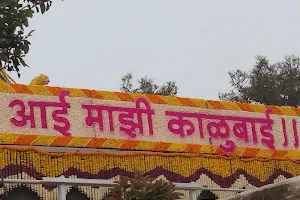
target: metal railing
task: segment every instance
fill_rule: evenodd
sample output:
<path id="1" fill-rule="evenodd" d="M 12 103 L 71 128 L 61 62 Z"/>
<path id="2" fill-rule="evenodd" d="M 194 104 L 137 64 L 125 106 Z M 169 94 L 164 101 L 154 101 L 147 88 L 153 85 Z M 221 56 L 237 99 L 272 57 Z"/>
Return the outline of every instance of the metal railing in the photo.
<path id="1" fill-rule="evenodd" d="M 13 184 L 17 183 L 22 184 L 38 184 L 57 185 L 58 187 L 58 200 L 66 200 L 66 190 L 65 186 L 67 185 L 76 186 L 92 186 L 113 187 L 115 184 L 113 180 L 91 179 L 70 178 L 66 178 L 63 176 L 59 176 L 61 177 L 49 178 L 51 177 L 46 177 L 40 180 L 36 180 L 16 179 L 2 179 L 1 183 L 6 184 L 4 183 Z M 195 200 L 197 199 L 196 192 L 197 190 L 204 191 L 219 191 L 240 192 L 247 191 L 247 189 L 241 189 L 219 188 L 212 188 L 202 187 L 198 184 L 194 183 L 174 183 L 177 190 L 182 190 L 189 191 L 189 196 L 190 200 Z"/>

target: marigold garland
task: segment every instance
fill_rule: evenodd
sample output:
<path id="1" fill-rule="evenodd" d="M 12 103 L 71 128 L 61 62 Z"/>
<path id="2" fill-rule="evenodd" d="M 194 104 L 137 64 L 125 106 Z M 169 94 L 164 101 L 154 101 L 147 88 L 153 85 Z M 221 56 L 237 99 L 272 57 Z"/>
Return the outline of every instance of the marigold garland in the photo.
<path id="1" fill-rule="evenodd" d="M 260 187 L 267 184 L 272 183 L 278 179 L 291 177 L 300 175 L 300 163 L 289 160 L 272 159 L 240 158 L 212 155 L 169 153 L 141 152 L 127 153 L 82 152 L 52 153 L 42 151 L 32 147 L 19 148 L 2 146 L 0 149 L 0 165 L 1 171 L 5 178 L 14 178 L 39 179 L 46 176 L 51 177 L 56 177 L 63 174 L 67 177 L 89 178 L 96 179 L 113 179 L 121 175 L 132 176 L 135 170 L 138 170 L 153 177 L 162 177 L 174 182 L 198 182 L 209 187 L 242 188 L 243 187 Z M 44 197 L 46 191 L 48 200 L 54 197 L 56 193 L 55 186 L 42 186 L 46 188 L 39 188 L 40 186 L 33 190 L 37 190 Z M 92 199 L 99 194 L 91 195 Z M 85 192 L 90 192 L 87 188 Z M 225 194 L 219 194 L 220 197 Z"/>
<path id="2" fill-rule="evenodd" d="M 221 158 L 227 160 L 238 159 L 244 162 L 254 161 L 267 162 L 274 160 L 285 160 L 297 163 L 300 163 L 300 160 L 290 159 L 278 157 L 267 158 L 251 157 L 249 158 L 232 156 L 220 155 L 205 154 L 197 153 L 199 154 L 193 153 L 171 153 L 153 152 L 141 151 L 141 152 L 119 153 L 101 152 L 97 151 L 91 152 L 68 152 L 56 153 L 43 151 L 35 147 L 20 147 L 4 146 L 0 146 L 0 150 L 2 149 L 6 149 L 14 151 L 32 151 L 40 154 L 59 157 L 63 156 L 78 155 L 86 156 L 99 155 L 113 156 L 122 157 L 128 157 L 142 155 L 162 156 L 163 157 L 167 156 L 168 157 L 178 157 L 176 156 L 185 157 L 194 157 L 215 158 Z M 253 149 L 254 152 L 257 149 Z"/>
<path id="3" fill-rule="evenodd" d="M 4 169 L 8 166 L 14 166 L 21 169 L 32 170 L 41 175 L 54 177 L 67 172 L 72 174 L 71 170 L 80 170 L 77 172 L 83 176 L 94 177 L 105 171 L 112 171 L 110 173 L 115 173 L 113 170 L 119 169 L 131 173 L 138 169 L 147 174 L 152 170 L 164 170 L 177 175 L 171 176 L 180 176 L 180 179 L 187 179 L 200 170 L 204 170 L 221 177 L 225 178 L 240 170 L 262 181 L 266 181 L 272 175 L 280 170 L 290 174 L 290 176 L 295 176 L 300 174 L 300 166 L 298 162 L 286 160 L 274 159 L 238 158 L 214 155 L 187 154 L 171 153 L 138 152 L 132 153 L 115 153 L 93 152 L 79 152 L 53 153 L 45 152 L 32 147 L 21 148 L 9 147 L 0 147 L 0 157 L 5 158 L 0 161 L 0 167 Z M 89 174 L 82 175 L 83 172 L 87 172 Z"/>
<path id="4" fill-rule="evenodd" d="M 96 148 L 102 146 L 108 148 L 134 149 L 132 146 L 137 146 L 139 150 L 151 150 L 163 151 L 167 149 L 174 151 L 195 152 L 193 153 L 173 153 L 139 152 L 126 153 L 82 152 L 53 153 L 45 152 L 33 147 L 19 148 L 4 146 L 0 147 L 0 166 L 3 175 L 7 178 L 40 178 L 44 176 L 54 177 L 63 174 L 71 177 L 107 179 L 114 178 L 119 175 L 132 175 L 135 170 L 139 170 L 154 177 L 162 176 L 174 182 L 188 182 L 195 181 L 211 187 L 232 187 L 233 183 L 237 187 L 251 186 L 258 187 L 273 182 L 282 177 L 287 178 L 300 175 L 300 151 L 266 151 L 255 149 L 237 149 L 231 157 L 223 155 L 208 155 L 213 147 L 204 145 L 199 151 L 199 146 L 194 145 L 182 146 L 181 144 L 141 142 L 137 144 L 122 143 L 118 140 L 108 140 L 100 138 L 94 138 L 90 140 L 86 138 L 66 138 L 60 137 L 52 138 L 40 136 L 20 137 L 16 139 L 16 135 L 2 134 L 1 140 L 3 144 L 11 144 L 15 142 L 24 145 L 43 145 L 47 139 L 46 143 L 53 142 L 53 146 L 76 146 L 81 147 L 85 145 Z M 197 99 L 177 97 L 168 97 L 152 95 L 146 95 L 70 88 L 35 86 L 28 86 L 16 84 L 0 84 L 0 92 L 9 93 L 15 93 L 32 94 L 48 96 L 57 96 L 61 90 L 66 89 L 70 91 L 70 96 L 132 102 L 138 97 L 145 97 L 150 103 L 160 104 L 206 108 L 221 110 L 235 110 L 251 112 L 264 112 L 268 108 L 272 108 L 272 114 L 300 116 L 300 108 L 270 106 L 253 104 Z M 30 186 L 44 199 L 55 199 L 56 195 L 55 190 L 49 186 Z M 91 199 L 100 199 L 99 193 L 95 192 L 94 196 L 90 194 Z M 83 190 L 87 194 L 93 190 Z M 252 158 L 239 158 L 246 155 Z"/>

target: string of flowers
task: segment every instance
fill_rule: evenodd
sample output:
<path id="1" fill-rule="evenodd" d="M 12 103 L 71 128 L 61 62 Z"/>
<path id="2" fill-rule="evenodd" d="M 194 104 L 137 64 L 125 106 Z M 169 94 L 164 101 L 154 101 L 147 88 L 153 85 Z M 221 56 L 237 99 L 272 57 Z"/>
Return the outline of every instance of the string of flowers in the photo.
<path id="1" fill-rule="evenodd" d="M 298 162 L 287 160 L 276 160 L 266 159 L 262 160 L 249 158 L 245 158 L 241 159 L 222 156 L 185 154 L 154 153 L 150 152 L 142 152 L 122 154 L 118 154 L 98 152 L 82 153 L 84 152 L 50 153 L 41 151 L 31 147 L 25 148 L 0 147 L 0 167 L 5 177 L 14 176 L 19 179 L 23 172 L 34 178 L 41 178 L 45 176 L 56 177 L 63 174 L 66 176 L 76 176 L 82 178 L 86 178 L 109 179 L 119 175 L 132 176 L 134 171 L 138 170 L 154 177 L 161 175 L 172 181 L 178 182 L 187 182 L 199 180 L 201 174 L 206 174 L 211 180 L 223 185 L 225 187 L 229 187 L 235 180 L 239 178 L 239 174 L 243 174 L 250 180 L 257 181 L 252 184 L 263 184 L 276 178 L 280 175 L 284 175 L 287 178 L 294 176 L 300 175 L 300 166 Z"/>
<path id="2" fill-rule="evenodd" d="M 298 160 L 293 159 L 276 157 L 271 158 L 249 157 L 251 158 L 241 157 L 232 156 L 220 155 L 211 154 L 191 153 L 168 153 L 144 151 L 140 152 L 122 153 L 97 152 L 68 152 L 56 153 L 43 151 L 37 148 L 33 147 L 18 147 L 4 146 L 0 146 L 0 150 L 6 149 L 14 151 L 32 151 L 41 154 L 45 155 L 58 157 L 65 156 L 77 155 L 81 156 L 104 155 L 109 156 L 124 157 L 128 157 L 140 155 L 149 155 L 167 157 L 178 157 L 176 156 L 185 157 L 194 157 L 215 158 L 220 158 L 228 160 L 238 159 L 244 162 L 254 161 L 267 162 L 274 160 L 278 160 L 282 161 L 284 160 L 293 162 L 298 163 L 300 163 L 300 159 Z"/>

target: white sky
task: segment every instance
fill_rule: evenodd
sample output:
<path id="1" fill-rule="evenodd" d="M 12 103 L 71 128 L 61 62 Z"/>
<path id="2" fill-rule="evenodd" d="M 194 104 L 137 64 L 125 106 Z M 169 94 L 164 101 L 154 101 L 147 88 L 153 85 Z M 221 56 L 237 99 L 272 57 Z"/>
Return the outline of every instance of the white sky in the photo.
<path id="1" fill-rule="evenodd" d="M 136 79 L 146 75 L 161 84 L 169 80 L 175 80 L 179 87 L 179 96 L 196 97 L 208 99 L 218 99 L 218 93 L 229 90 L 229 78 L 227 71 L 237 69 L 250 69 L 254 63 L 254 57 L 258 54 L 266 55 L 271 61 L 278 61 L 288 54 L 300 55 L 300 0 L 249 0 L 245 1 L 237 0 L 105 0 L 54 0 L 51 10 L 43 15 L 35 15 L 30 22 L 30 28 L 36 30 L 31 40 L 32 44 L 30 52 L 26 59 L 31 67 L 22 69 L 22 78 L 16 82 L 27 84 L 34 77 L 42 73 L 48 74 L 51 81 L 50 85 L 85 88 L 104 90 L 119 90 L 120 84 L 120 77 L 127 72 L 133 72 Z"/>

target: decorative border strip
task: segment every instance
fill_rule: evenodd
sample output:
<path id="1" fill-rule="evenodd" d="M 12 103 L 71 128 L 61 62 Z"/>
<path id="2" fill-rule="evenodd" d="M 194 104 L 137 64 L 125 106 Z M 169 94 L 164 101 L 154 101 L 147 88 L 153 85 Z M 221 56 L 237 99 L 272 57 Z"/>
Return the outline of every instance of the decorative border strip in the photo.
<path id="1" fill-rule="evenodd" d="M 259 179 L 253 178 L 246 173 L 246 178 L 243 171 L 239 171 L 235 172 L 231 177 L 225 177 L 222 181 L 218 178 L 214 179 L 215 175 L 209 171 L 204 170 L 201 172 L 196 172 L 194 177 L 195 181 L 194 182 L 207 187 L 214 188 L 219 188 L 224 186 L 224 183 L 226 188 L 241 188 L 252 189 L 283 180 L 290 178 L 289 174 L 284 172 L 284 171 L 277 173 L 277 170 L 267 181 L 260 181 Z M 44 200 L 56 200 L 58 190 L 57 186 L 53 185 L 26 185 L 10 184 L 6 184 L 6 188 L 9 193 L 18 193 L 22 195 L 21 191 L 28 192 L 33 192 L 39 197 Z M 70 186 L 66 185 L 66 191 L 67 195 L 70 192 L 77 196 L 84 196 L 90 199 L 102 199 L 109 192 L 109 188 L 105 187 L 77 186 Z M 157 176 L 157 168 L 152 171 L 145 174 L 149 175 L 154 178 L 163 180 L 167 180 L 174 175 L 177 177 L 177 175 L 173 173 L 168 173 L 168 170 L 166 176 L 163 175 Z M 18 173 L 15 170 L 15 175 L 11 175 L 5 178 L 18 178 L 35 180 L 37 177 L 31 176 L 26 172 Z M 237 194 L 233 192 L 211 191 L 217 198 L 225 198 L 232 195 Z M 132 173 L 125 170 L 115 169 L 113 173 L 122 173 L 126 176 L 132 176 Z M 183 199 L 189 199 L 189 195 L 188 191 L 178 191 L 183 193 L 184 195 Z M 2 199 L 5 195 L 3 186 L 0 190 L 0 198 Z M 202 191 L 196 191 L 197 199 L 201 199 L 201 195 Z M 111 178 L 110 180 L 119 180 L 120 175 Z M 82 174 L 82 172 L 76 170 L 71 174 Z M 69 176 L 69 178 L 80 178 L 80 176 L 74 175 Z M 25 170 L 32 171 L 25 168 L 24 172 Z M 178 178 L 174 180 L 178 182 Z M 71 171 L 69 170 L 66 175 Z M 112 171 L 111 169 L 106 172 Z"/>
<path id="2" fill-rule="evenodd" d="M 77 152 L 67 153 L 38 153 L 31 150 L 22 149 L 15 150 L 7 149 L 0 149 L 0 154 L 2 159 L 0 163 L 1 171 L 4 178 L 12 178 L 16 175 L 20 178 L 26 178 L 25 173 L 36 179 L 44 177 L 56 177 L 63 175 L 67 177 L 74 176 L 78 178 L 101 179 L 111 179 L 119 175 L 132 176 L 137 168 L 142 173 L 154 177 L 163 176 L 168 180 L 174 182 L 192 182 L 199 181 L 209 187 L 231 187 L 235 188 L 240 187 L 252 185 L 258 187 L 271 183 L 280 177 L 288 178 L 300 175 L 300 167 L 299 163 L 284 160 L 260 161 L 253 159 L 243 159 L 221 158 L 221 156 L 205 156 L 188 155 L 190 156 L 171 155 L 160 153 L 127 153 L 122 155 L 114 153 L 81 153 Z M 51 190 L 53 187 L 45 185 L 45 189 Z"/>
<path id="3" fill-rule="evenodd" d="M 7 93 L 13 93 L 30 94 L 48 96 L 58 96 L 62 90 L 66 90 L 70 91 L 70 97 L 76 97 L 91 98 L 109 100 L 133 102 L 139 97 L 145 97 L 150 103 L 157 104 L 162 104 L 174 106 L 179 106 L 196 107 L 223 110 L 231 110 L 263 113 L 266 109 L 271 108 L 273 114 L 295 116 L 300 116 L 300 108 L 270 106 L 258 104 L 253 104 L 234 102 L 207 100 L 191 98 L 176 97 L 141 94 L 103 91 L 71 88 L 54 87 L 35 85 L 10 84 L 0 83 L 0 92 Z M 67 137 L 40 135 L 24 134 L 9 134 L 5 133 L 0 135 L 0 144 L 31 145 L 70 147 L 103 148 L 107 148 L 129 150 L 142 150 L 159 151 L 180 152 L 202 154 L 208 153 L 206 154 L 226 155 L 227 154 L 216 146 L 206 145 L 184 144 L 176 143 L 127 140 L 100 138 L 78 137 Z M 229 156 L 240 157 L 252 157 L 263 158 L 280 159 L 299 160 L 300 154 L 300 150 L 273 150 L 239 147 Z"/>
<path id="4" fill-rule="evenodd" d="M 129 150 L 144 151 L 140 152 L 121 154 L 114 154 L 99 152 L 92 152 L 86 153 L 82 152 L 56 153 L 47 153 L 34 147 L 22 148 L 15 148 L 4 146 L 0 146 L 0 149 L 9 149 L 19 151 L 19 150 L 23 151 L 32 150 L 44 154 L 48 154 L 54 156 L 73 155 L 116 155 L 120 156 L 145 155 L 177 156 L 189 157 L 202 156 L 202 157 L 215 158 L 234 159 L 238 158 L 247 161 L 251 161 L 256 160 L 260 161 L 281 160 L 289 160 L 300 164 L 300 150 L 274 150 L 276 151 L 251 148 L 244 148 L 238 147 L 231 155 L 227 155 L 216 146 L 206 145 L 182 144 L 159 142 L 137 141 L 124 140 L 101 138 L 71 137 L 37 135 L 9 134 L 0 134 L 0 144 L 9 145 L 13 144 L 18 145 L 44 146 L 59 147 L 78 147 L 97 148 L 114 149 Z M 184 148 L 178 149 L 174 148 L 175 144 Z M 145 150 L 149 150 L 153 152 L 145 152 Z"/>
<path id="5" fill-rule="evenodd" d="M 164 176 L 168 180 L 174 182 L 178 182 L 178 181 L 186 183 L 195 182 L 200 182 L 200 184 L 205 185 L 207 184 L 207 180 L 211 179 L 212 182 L 222 188 L 231 188 L 237 180 L 237 179 L 241 179 L 241 174 L 246 181 L 250 184 L 255 187 L 261 187 L 265 185 L 272 184 L 280 175 L 286 178 L 293 178 L 292 174 L 285 171 L 281 169 L 274 170 L 266 180 L 261 180 L 257 177 L 253 176 L 246 171 L 241 169 L 236 170 L 232 174 L 228 176 L 222 177 L 212 171 L 205 169 L 200 169 L 195 171 L 194 173 L 187 177 L 181 175 L 165 169 L 162 167 L 155 167 L 155 168 L 143 174 L 156 178 L 160 176 Z M 105 179 L 103 180 L 115 179 L 120 175 L 129 177 L 133 177 L 134 173 L 118 167 L 111 169 L 101 170 L 97 173 L 84 172 L 78 169 L 72 167 L 61 173 L 66 177 L 72 177 L 81 178 L 85 179 L 92 176 L 92 179 Z M 2 171 L 6 172 L 10 170 L 11 174 L 3 174 L 8 177 L 3 178 L 11 177 L 15 175 L 23 175 L 22 179 L 27 178 L 41 179 L 47 175 L 36 171 L 34 168 L 26 166 L 14 165 L 6 165 Z M 58 187 L 55 185 L 48 185 L 43 185 L 45 191 L 50 191 Z M 201 176 L 205 175 L 208 178 L 204 181 Z"/>
<path id="6" fill-rule="evenodd" d="M 198 172 L 195 174 L 195 178 L 199 177 L 194 182 L 207 187 L 213 188 L 217 188 L 221 187 L 225 184 L 226 188 L 241 188 L 252 189 L 283 180 L 290 178 L 289 174 L 282 171 L 282 172 L 277 173 L 277 170 L 267 181 L 260 181 L 258 178 L 258 181 L 250 176 L 245 177 L 243 172 L 239 171 L 235 172 L 233 176 L 224 178 L 224 182 L 219 179 L 215 181 L 212 179 L 214 175 L 208 171 L 204 171 L 202 172 Z M 21 191 L 28 192 L 32 191 L 43 200 L 57 200 L 57 186 L 49 185 L 30 185 L 6 184 L 6 188 L 9 193 L 18 193 L 22 195 Z M 104 195 L 109 192 L 109 188 L 105 187 L 78 186 L 68 186 L 67 184 L 66 189 L 67 194 L 70 192 L 77 195 L 83 195 L 90 199 L 103 199 Z M 5 178 L 12 179 L 20 177 L 24 179 L 36 179 L 36 177 L 30 175 L 25 172 L 19 173 L 18 174 L 16 170 L 15 175 L 11 175 Z M 236 193 L 232 192 L 211 191 L 213 195 L 215 195 L 220 198 L 225 198 L 233 195 Z M 155 174 L 153 178 L 159 179 L 166 180 L 170 177 L 169 172 L 166 176 L 162 175 L 158 176 L 156 170 L 149 172 L 145 174 L 150 175 Z M 5 195 L 5 192 L 3 186 L 0 190 L 0 196 L 1 200 Z M 185 198 L 183 199 L 189 199 L 188 191 L 179 191 L 184 194 Z M 124 170 L 123 173 L 128 176 L 133 176 L 130 172 Z M 197 199 L 199 199 L 202 191 L 196 191 Z M 119 180 L 120 174 L 110 179 L 113 180 Z M 72 175 L 68 178 L 80 178 L 76 175 Z M 79 172 L 78 174 L 82 173 L 76 169 L 73 173 Z M 233 183 L 229 187 L 228 187 L 229 183 Z M 179 181 L 176 178 L 175 181 Z M 220 185 L 217 183 L 221 183 Z M 253 185 L 250 183 L 254 183 Z"/>
<path id="7" fill-rule="evenodd" d="M 63 171 L 73 167 L 92 173 L 101 174 L 98 170 L 106 170 L 120 167 L 132 173 L 138 168 L 131 163 L 137 163 L 141 164 L 139 170 L 144 173 L 157 167 L 162 167 L 167 170 L 180 174 L 184 177 L 191 176 L 198 170 L 208 169 L 219 176 L 224 177 L 232 175 L 233 171 L 240 170 L 244 171 L 261 180 L 267 180 L 270 175 L 279 170 L 284 170 L 291 177 L 300 175 L 299 161 L 251 158 L 239 158 L 216 155 L 201 154 L 186 154 L 172 153 L 150 152 L 113 153 L 105 152 L 72 152 L 56 153 L 43 151 L 33 147 L 18 148 L 14 147 L 0 146 L 0 154 L 3 159 L 0 163 L 2 171 L 8 165 L 21 165 L 33 167 L 41 173 L 49 173 L 57 175 L 58 171 Z M 96 160 L 102 160 L 92 165 Z M 48 174 L 44 174 L 44 176 L 51 176 Z M 187 166 L 185 169 L 180 166 Z M 10 171 L 10 166 L 6 169 Z M 193 165 L 187 164 L 192 162 Z M 8 174 L 3 172 L 3 175 Z M 104 178 L 109 180 L 109 177 Z M 217 163 L 219 166 L 215 167 Z M 105 176 L 110 174 L 104 174 Z M 35 178 L 41 178 L 39 176 Z"/>
<path id="8" fill-rule="evenodd" d="M 296 108 L 284 106 L 281 107 L 277 106 L 257 104 L 242 103 L 238 102 L 233 102 L 212 100 L 208 100 L 192 98 L 188 98 L 168 96 L 164 96 L 145 94 L 140 94 L 119 92 L 115 92 L 94 90 L 72 88 L 54 87 L 35 85 L 9 84 L 4 83 L 0 83 L 0 92 L 9 93 L 14 93 L 31 94 L 49 96 L 58 96 L 62 90 L 66 90 L 70 91 L 70 97 L 82 97 L 99 99 L 121 101 L 133 102 L 139 97 L 143 97 L 147 99 L 150 103 L 157 104 L 162 104 L 174 106 L 181 106 L 194 107 L 207 108 L 221 110 L 232 110 L 264 113 L 266 109 L 271 108 L 272 110 L 271 114 L 285 115 L 294 116 L 300 116 L 300 108 Z"/>

